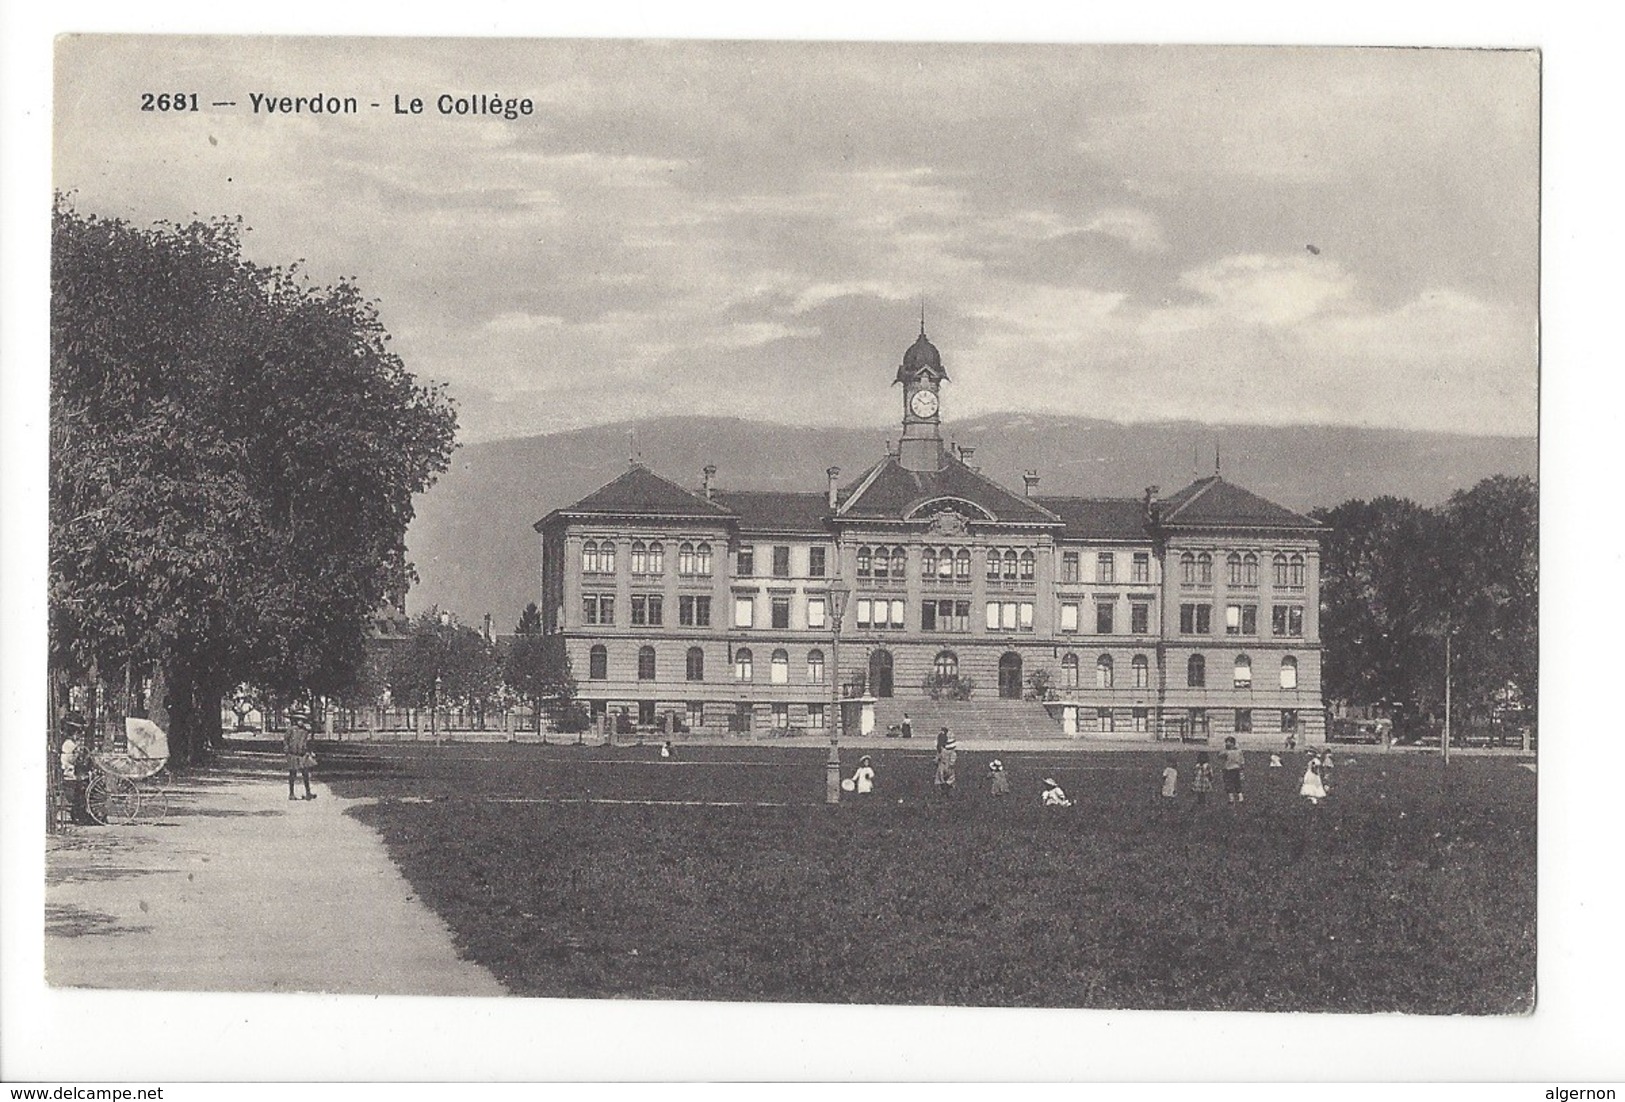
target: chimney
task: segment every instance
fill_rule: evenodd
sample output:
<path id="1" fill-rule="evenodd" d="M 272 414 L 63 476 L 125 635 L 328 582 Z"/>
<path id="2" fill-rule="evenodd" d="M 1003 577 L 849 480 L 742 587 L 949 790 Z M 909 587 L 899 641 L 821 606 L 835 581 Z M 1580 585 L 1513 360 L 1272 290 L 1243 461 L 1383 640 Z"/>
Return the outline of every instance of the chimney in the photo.
<path id="1" fill-rule="evenodd" d="M 833 466 L 827 469 L 827 499 L 828 507 L 832 510 L 836 509 L 838 497 L 838 489 L 837 482 L 841 469 L 837 466 Z"/>
<path id="2" fill-rule="evenodd" d="M 1024 472 L 1025 490 L 1027 498 L 1035 498 L 1040 479 L 1038 472 L 1035 470 L 1028 470 Z"/>
<path id="3" fill-rule="evenodd" d="M 1160 523 L 1161 507 L 1159 499 L 1160 487 L 1156 485 L 1150 485 L 1145 489 L 1144 504 L 1146 515 L 1151 524 L 1155 525 Z"/>
<path id="4" fill-rule="evenodd" d="M 714 498 L 714 480 L 717 473 L 717 467 L 713 464 L 707 464 L 703 469 L 702 489 L 705 497 L 709 500 Z"/>
<path id="5" fill-rule="evenodd" d="M 975 446 L 968 446 L 960 445 L 958 448 L 958 455 L 960 460 L 973 471 L 980 469 L 971 465 L 971 461 L 977 449 Z"/>
<path id="6" fill-rule="evenodd" d="M 486 613 L 483 618 L 483 633 L 487 642 L 494 642 L 495 637 L 492 614 Z"/>

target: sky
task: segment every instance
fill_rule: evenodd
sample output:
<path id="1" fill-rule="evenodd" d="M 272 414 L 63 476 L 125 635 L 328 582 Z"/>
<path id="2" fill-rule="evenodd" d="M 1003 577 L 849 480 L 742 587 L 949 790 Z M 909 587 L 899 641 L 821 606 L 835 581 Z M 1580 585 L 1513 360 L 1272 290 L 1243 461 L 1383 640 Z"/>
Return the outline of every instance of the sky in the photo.
<path id="1" fill-rule="evenodd" d="M 54 180 L 80 210 L 142 222 L 241 215 L 248 255 L 267 264 L 300 261 L 314 281 L 351 276 L 378 305 L 397 352 L 420 378 L 448 384 L 466 443 L 664 414 L 716 413 L 797 424 L 893 424 L 901 413 L 892 373 L 924 321 L 948 368 L 944 419 L 1008 410 L 1138 421 L 1357 425 L 1532 436 L 1537 428 L 1540 67 L 1534 52 L 1465 50 L 395 39 L 84 37 L 58 40 Z M 253 94 L 357 96 L 359 116 L 254 114 Z M 435 97 L 479 93 L 532 100 L 534 113 L 512 120 L 441 115 Z M 140 93 L 165 89 L 199 91 L 200 112 L 140 112 Z M 395 115 L 395 96 L 424 99 L 423 115 Z"/>

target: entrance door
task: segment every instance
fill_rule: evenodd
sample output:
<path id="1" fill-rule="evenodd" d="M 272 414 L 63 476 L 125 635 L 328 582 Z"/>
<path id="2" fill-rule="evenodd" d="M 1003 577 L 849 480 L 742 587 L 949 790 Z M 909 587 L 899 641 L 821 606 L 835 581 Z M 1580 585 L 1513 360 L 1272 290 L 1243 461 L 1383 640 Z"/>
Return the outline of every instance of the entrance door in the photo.
<path id="1" fill-rule="evenodd" d="M 893 658 L 889 651 L 877 650 L 870 656 L 869 671 L 869 688 L 871 693 L 878 698 L 889 698 L 893 696 Z"/>
<path id="2" fill-rule="evenodd" d="M 1014 652 L 1007 652 L 1001 656 L 999 663 L 999 696 L 1004 699 L 1020 699 L 1022 695 L 1022 664 L 1020 656 Z"/>

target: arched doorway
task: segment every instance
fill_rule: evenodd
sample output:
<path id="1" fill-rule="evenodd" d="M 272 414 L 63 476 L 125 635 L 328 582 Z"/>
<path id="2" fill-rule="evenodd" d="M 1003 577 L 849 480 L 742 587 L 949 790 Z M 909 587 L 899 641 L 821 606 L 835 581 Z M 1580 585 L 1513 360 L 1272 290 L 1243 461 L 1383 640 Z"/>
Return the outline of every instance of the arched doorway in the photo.
<path id="1" fill-rule="evenodd" d="M 893 658 L 888 650 L 877 650 L 871 654 L 869 664 L 869 692 L 877 698 L 889 698 L 893 696 Z"/>
<path id="2" fill-rule="evenodd" d="M 1006 651 L 999 660 L 999 696 L 1004 699 L 1020 699 L 1022 695 L 1022 662 L 1018 653 Z"/>

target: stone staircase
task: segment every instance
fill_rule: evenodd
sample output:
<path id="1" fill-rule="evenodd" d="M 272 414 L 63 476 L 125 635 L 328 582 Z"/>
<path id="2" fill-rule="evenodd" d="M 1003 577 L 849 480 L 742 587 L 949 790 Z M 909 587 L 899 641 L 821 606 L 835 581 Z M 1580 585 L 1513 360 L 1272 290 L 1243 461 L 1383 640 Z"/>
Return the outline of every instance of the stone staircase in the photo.
<path id="1" fill-rule="evenodd" d="M 934 748 L 937 731 L 947 725 L 959 740 L 999 743 L 1048 738 L 1067 740 L 1060 724 L 1041 704 L 1032 701 L 999 699 L 959 701 L 935 701 L 927 697 L 899 697 L 876 700 L 875 709 L 875 735 L 884 735 L 890 725 L 900 724 L 905 710 L 911 718 L 915 746 L 923 739 L 928 748 Z"/>

